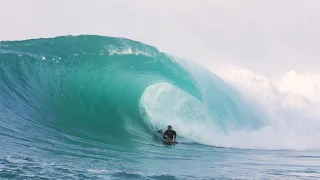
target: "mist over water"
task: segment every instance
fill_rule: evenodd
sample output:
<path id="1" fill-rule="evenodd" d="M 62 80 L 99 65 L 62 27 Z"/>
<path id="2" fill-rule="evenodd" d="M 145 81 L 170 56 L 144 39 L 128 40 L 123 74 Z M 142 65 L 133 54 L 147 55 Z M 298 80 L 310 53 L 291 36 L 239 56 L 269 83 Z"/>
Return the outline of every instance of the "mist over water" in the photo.
<path id="1" fill-rule="evenodd" d="M 254 73 L 244 68 L 234 67 L 231 66 L 223 71 L 220 71 L 218 74 L 229 83 L 230 83 L 238 90 L 242 92 L 243 96 L 252 102 L 258 105 L 268 117 L 269 121 L 269 125 L 261 131 L 254 132 L 248 139 L 252 142 L 252 146 L 255 147 L 265 149 L 291 149 L 296 150 L 315 149 L 319 149 L 320 147 L 316 140 L 320 137 L 319 105 L 319 97 L 316 93 L 318 88 L 319 82 L 317 78 L 317 74 L 305 73 L 298 73 L 294 71 L 290 71 L 281 77 L 266 77 L 258 73 Z M 264 138 L 263 142 L 259 141 Z"/>

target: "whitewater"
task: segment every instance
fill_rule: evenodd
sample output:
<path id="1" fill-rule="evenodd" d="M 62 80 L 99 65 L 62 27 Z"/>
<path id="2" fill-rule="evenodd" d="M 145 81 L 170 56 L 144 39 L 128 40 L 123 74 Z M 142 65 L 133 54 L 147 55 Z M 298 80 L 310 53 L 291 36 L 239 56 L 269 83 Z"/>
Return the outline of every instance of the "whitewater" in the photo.
<path id="1" fill-rule="evenodd" d="M 289 80 L 296 79 L 300 75 L 293 71 L 282 79 L 269 79 L 246 70 L 229 66 L 218 72 L 214 72 L 209 66 L 198 64 L 193 61 L 166 53 L 157 48 L 138 41 L 122 38 L 93 35 L 79 35 L 0 42 L 0 178 L 5 179 L 236 179 L 320 179 L 320 114 L 318 110 L 320 100 L 317 95 L 318 86 L 316 77 L 300 87 Z M 170 124 L 177 133 L 178 144 L 172 146 L 164 145 L 155 130 L 164 129 Z"/>

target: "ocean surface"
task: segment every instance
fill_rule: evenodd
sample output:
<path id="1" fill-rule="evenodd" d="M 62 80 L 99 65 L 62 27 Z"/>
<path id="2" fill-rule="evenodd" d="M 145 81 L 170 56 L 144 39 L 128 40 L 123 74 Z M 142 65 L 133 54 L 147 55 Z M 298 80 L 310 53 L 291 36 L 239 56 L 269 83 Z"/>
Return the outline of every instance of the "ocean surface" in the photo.
<path id="1" fill-rule="evenodd" d="M 319 123 L 304 125 L 304 119 L 294 121 L 295 126 L 274 125 L 277 119 L 253 100 L 248 98 L 232 84 L 228 83 L 217 75 L 192 61 L 167 54 L 156 48 L 143 43 L 127 39 L 92 35 L 66 36 L 18 41 L 0 41 L 0 179 L 152 179 L 156 180 L 237 179 L 320 179 L 320 153 L 319 149 L 320 139 L 309 139 L 313 137 L 320 137 Z M 160 137 L 155 131 L 161 129 L 165 130 L 169 123 L 177 133 L 178 144 L 172 146 L 163 144 Z M 290 118 L 298 117 L 287 111 L 282 111 L 282 115 L 286 112 Z"/>

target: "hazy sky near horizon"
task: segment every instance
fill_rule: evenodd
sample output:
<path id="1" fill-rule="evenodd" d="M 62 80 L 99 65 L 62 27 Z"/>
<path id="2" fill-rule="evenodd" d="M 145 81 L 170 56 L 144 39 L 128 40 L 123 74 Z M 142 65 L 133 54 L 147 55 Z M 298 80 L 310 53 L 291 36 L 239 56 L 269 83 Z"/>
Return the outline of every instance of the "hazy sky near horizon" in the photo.
<path id="1" fill-rule="evenodd" d="M 58 0 L 30 0 L 26 1 L 16 0 L 1 0 L 0 13 L 1 26 L 0 33 L 0 40 L 17 40 L 30 38 L 51 37 L 63 35 L 94 34 L 129 38 L 158 47 L 160 50 L 200 62 L 209 62 L 213 65 L 223 62 L 241 66 L 253 71 L 269 75 L 286 72 L 290 70 L 320 72 L 320 0 L 314 0 L 245 0 L 241 1 L 235 0 L 198 0 L 152 0 L 100 0 L 82 1 L 70 0 L 66 1 Z"/>

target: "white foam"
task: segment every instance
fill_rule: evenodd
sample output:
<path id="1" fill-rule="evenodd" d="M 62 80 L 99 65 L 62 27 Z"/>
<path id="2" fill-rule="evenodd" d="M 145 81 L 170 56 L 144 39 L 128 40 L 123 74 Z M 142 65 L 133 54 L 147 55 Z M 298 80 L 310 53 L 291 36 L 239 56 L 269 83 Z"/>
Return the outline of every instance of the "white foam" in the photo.
<path id="1" fill-rule="evenodd" d="M 247 98 L 259 103 L 263 109 L 263 111 L 268 113 L 270 125 L 264 129 L 258 131 L 246 132 L 233 132 L 226 136 L 222 136 L 217 139 L 220 145 L 228 145 L 234 147 L 268 149 L 293 149 L 297 150 L 310 149 L 320 149 L 319 139 L 320 137 L 320 95 L 319 93 L 320 75 L 308 72 L 304 73 L 299 73 L 295 71 L 290 71 L 279 77 L 272 77 L 268 78 L 260 74 L 256 74 L 246 69 L 242 68 L 233 67 L 221 70 L 218 74 L 229 83 L 234 85 L 239 90 L 243 92 Z"/>
<path id="2" fill-rule="evenodd" d="M 150 57 L 152 57 L 156 55 L 150 51 L 133 49 L 132 47 L 124 42 L 122 42 L 122 47 L 119 47 L 121 48 L 111 45 L 110 44 L 107 48 L 107 52 L 108 51 L 110 55 L 138 55 L 142 55 Z M 103 53 L 102 51 L 101 53 Z"/>

